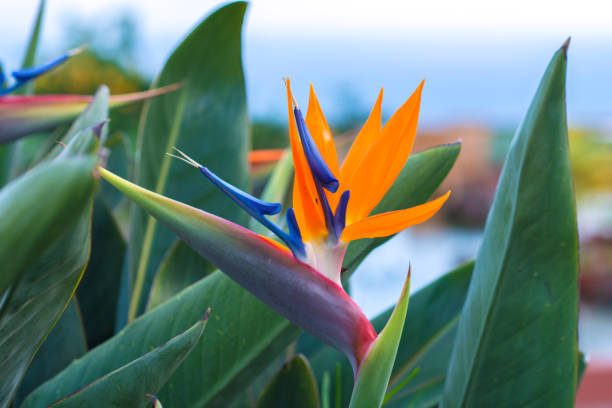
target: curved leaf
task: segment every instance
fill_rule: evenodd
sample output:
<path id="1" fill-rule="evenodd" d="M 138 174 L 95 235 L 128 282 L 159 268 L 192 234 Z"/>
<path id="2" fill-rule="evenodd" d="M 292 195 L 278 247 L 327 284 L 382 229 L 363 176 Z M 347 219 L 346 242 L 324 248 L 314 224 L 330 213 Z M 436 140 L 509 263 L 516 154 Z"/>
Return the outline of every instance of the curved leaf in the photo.
<path id="1" fill-rule="evenodd" d="M 296 408 L 317 408 L 320 406 L 319 401 L 319 393 L 315 379 L 309 364 L 305 357 L 301 355 L 297 355 L 283 366 L 266 387 L 259 399 L 257 404 L 257 408 L 289 407 Z"/>
<path id="2" fill-rule="evenodd" d="M 578 267 L 576 218 L 571 173 L 569 164 L 565 104 L 566 43 L 552 58 L 524 120 L 516 134 L 505 162 L 494 201 L 487 220 L 484 237 L 475 265 L 472 281 L 458 326 L 458 333 L 450 364 L 441 407 L 538 406 L 570 407 L 574 404 L 577 376 Z"/>
<path id="3" fill-rule="evenodd" d="M 94 174 L 98 144 L 96 136 L 91 130 L 78 132 L 66 148 L 55 160 L 44 162 L 11 183 L 0 191 L 0 236 L 4 237 L 0 242 L 0 255 L 5 267 L 1 280 L 11 285 L 8 291 L 0 290 L 3 295 L 0 310 L 0 347 L 3 351 L 0 355 L 0 407 L 7 406 L 33 357 L 69 303 L 89 258 L 90 244 L 90 224 L 92 197 L 96 182 Z M 88 124 L 92 126 L 99 122 L 98 117 L 92 116 L 97 122 Z"/>
<path id="4" fill-rule="evenodd" d="M 92 220 L 92 247 L 90 261 L 79 285 L 76 294 L 79 300 L 79 304 L 87 337 L 87 343 L 91 349 L 96 346 L 114 334 L 115 330 L 115 313 L 118 299 L 119 283 L 126 245 L 121 235 L 110 210 L 99 193 L 94 200 Z"/>
<path id="5" fill-rule="evenodd" d="M 24 178 L 32 174 L 38 175 L 38 182 L 48 182 L 55 190 L 46 196 L 40 194 L 46 190 L 42 185 L 26 202 L 35 207 L 39 216 L 44 213 L 46 207 L 53 202 L 53 194 L 61 192 L 62 204 L 73 212 L 70 217 L 77 219 L 70 225 L 62 225 L 61 222 L 51 223 L 53 229 L 40 231 L 27 231 L 43 236 L 52 243 L 46 248 L 30 254 L 27 265 L 20 265 L 19 273 L 20 279 L 9 289 L 0 311 L 0 347 L 3 351 L 0 355 L 0 370 L 3 374 L 0 380 L 0 407 L 7 406 L 28 365 L 43 341 L 66 307 L 80 279 L 89 256 L 89 243 L 91 199 L 95 183 L 92 174 L 96 159 L 78 157 L 41 165 L 26 174 Z M 73 189 L 57 189 L 67 179 L 72 181 Z M 1 236 L 14 238 L 22 227 L 14 227 L 9 235 Z M 10 240 L 3 240 L 0 244 L 2 250 L 6 249 L 5 244 L 10 244 Z M 16 265 L 9 261 L 11 257 L 10 252 L 6 259 L 10 265 Z M 13 249 L 13 253 L 18 253 L 18 249 Z"/>
<path id="6" fill-rule="evenodd" d="M 233 399 L 241 396 L 246 386 L 259 375 L 263 368 L 280 353 L 297 337 L 299 330 L 245 291 L 220 272 L 215 272 L 139 318 L 127 326 L 118 334 L 93 350 L 36 390 L 31 398 L 58 391 L 64 395 L 75 391 L 107 373 L 124 365 L 184 330 L 192 323 L 205 308 L 210 306 L 213 311 L 210 317 L 205 341 L 198 344 L 160 392 L 156 393 L 166 408 L 210 405 L 222 407 L 228 406 Z M 216 312 L 223 309 L 223 314 Z"/>
<path id="7" fill-rule="evenodd" d="M 57 322 L 34 357 L 18 390 L 14 402 L 14 406 L 18 406 L 33 390 L 68 366 L 71 362 L 85 354 L 87 350 L 87 346 L 83 324 L 79 311 L 79 306 L 74 297 Z"/>
<path id="8" fill-rule="evenodd" d="M 410 274 L 410 269 L 399 299 L 385 327 L 370 347 L 358 371 L 349 406 L 351 408 L 376 408 L 382 405 L 394 364 L 403 330 L 409 300 Z"/>
<path id="9" fill-rule="evenodd" d="M 97 161 L 93 158 L 78 157 L 43 164 L 10 183 L 0 191 L 0 235 L 0 257 L 3 263 L 0 279 L 0 293 L 2 293 L 32 265 L 47 248 L 57 241 L 57 231 L 64 231 L 77 221 L 88 203 L 94 188 L 93 168 Z"/>
<path id="10" fill-rule="evenodd" d="M 45 406 L 61 397 L 49 407 L 60 408 L 98 406 L 102 407 L 131 408 L 150 406 L 151 402 L 146 395 L 150 393 L 157 393 L 184 360 L 200 339 L 205 328 L 208 317 L 208 312 L 204 317 L 186 331 L 138 358 L 114 370 L 74 393 L 67 396 L 62 395 L 62 389 L 56 389 L 46 394 L 37 393 L 25 401 L 21 408 Z"/>
<path id="11" fill-rule="evenodd" d="M 216 269 L 212 264 L 205 262 L 201 258 L 197 260 L 191 256 L 193 251 L 181 241 L 177 240 L 170 248 L 163 260 L 158 271 L 156 272 L 147 305 L 147 310 L 153 309 L 192 284 L 200 280 L 215 271 Z"/>
<path id="12" fill-rule="evenodd" d="M 246 220 L 238 207 L 228 204 L 227 198 L 197 172 L 193 172 L 183 164 L 165 155 L 173 146 L 177 146 L 236 186 L 243 188 L 248 184 L 247 154 L 248 148 L 248 126 L 245 90 L 241 60 L 241 27 L 246 4 L 241 2 L 227 5 L 213 13 L 195 28 L 171 55 L 154 85 L 160 86 L 181 82 L 181 89 L 145 103 L 138 136 L 136 182 L 146 188 L 182 201 L 191 203 L 235 221 Z M 155 220 L 147 216 L 141 209 L 133 207 L 129 246 L 129 280 L 131 296 L 129 314 L 130 320 L 143 312 L 148 298 L 155 272 L 159 269 L 163 256 L 176 239 L 172 233 L 158 226 Z M 206 265 L 196 253 L 188 250 L 183 257 L 192 257 L 191 263 L 201 262 Z"/>

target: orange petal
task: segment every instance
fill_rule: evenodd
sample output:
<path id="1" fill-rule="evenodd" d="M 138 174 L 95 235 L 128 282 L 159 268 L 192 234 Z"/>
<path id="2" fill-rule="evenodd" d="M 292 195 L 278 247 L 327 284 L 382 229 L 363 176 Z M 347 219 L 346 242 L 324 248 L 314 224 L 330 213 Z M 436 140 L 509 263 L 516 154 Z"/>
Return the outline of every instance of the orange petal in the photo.
<path id="1" fill-rule="evenodd" d="M 305 120 L 307 127 L 321 154 L 334 176 L 338 177 L 339 173 L 339 168 L 337 154 L 332 135 L 311 83 L 310 88 L 309 102 L 308 109 Z"/>
<path id="2" fill-rule="evenodd" d="M 287 93 L 290 142 L 295 172 L 294 176 L 293 199 L 293 206 L 302 237 L 304 241 L 309 241 L 311 237 L 319 236 L 325 229 L 324 221 L 317 203 L 317 195 L 312 176 L 309 169 L 298 134 L 292 107 L 292 94 L 288 77 L 286 81 Z"/>
<path id="3" fill-rule="evenodd" d="M 368 149 L 381 133 L 381 107 L 383 95 L 383 89 L 381 89 L 375 104 L 368 118 L 355 139 L 342 165 L 341 172 L 341 180 L 350 179 L 363 158 Z"/>
<path id="4" fill-rule="evenodd" d="M 416 224 L 426 221 L 438 211 L 450 195 L 450 190 L 444 195 L 434 200 L 421 205 L 406 209 L 384 213 L 372 216 L 359 221 L 346 227 L 342 233 L 341 240 L 345 242 L 363 238 L 372 238 L 389 236 Z"/>
<path id="5" fill-rule="evenodd" d="M 376 138 L 365 154 L 345 186 L 341 188 L 351 190 L 351 203 L 348 207 L 347 214 L 347 223 L 352 223 L 362 219 L 367 216 L 382 198 L 398 176 L 406 161 L 412 148 L 416 132 L 423 83 L 422 81 L 410 98 L 395 113 L 384 126 L 380 137 Z"/>

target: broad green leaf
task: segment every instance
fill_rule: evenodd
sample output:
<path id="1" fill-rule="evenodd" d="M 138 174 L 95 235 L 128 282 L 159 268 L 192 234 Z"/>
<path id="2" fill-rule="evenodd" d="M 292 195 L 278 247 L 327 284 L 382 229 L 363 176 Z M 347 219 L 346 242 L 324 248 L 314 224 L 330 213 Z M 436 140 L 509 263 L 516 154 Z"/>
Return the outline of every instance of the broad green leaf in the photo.
<path id="1" fill-rule="evenodd" d="M 93 406 L 123 408 L 133 408 L 151 406 L 151 401 L 147 398 L 147 394 L 157 393 L 183 361 L 199 341 L 206 326 L 208 314 L 186 331 L 138 358 L 104 375 L 73 394 L 69 395 L 65 393 L 66 387 L 60 387 L 46 394 L 37 393 L 25 401 L 21 408 L 50 406 L 55 408 L 88 407 Z M 74 365 L 81 364 L 77 360 Z"/>
<path id="2" fill-rule="evenodd" d="M 0 241 L 0 257 L 4 260 L 2 281 L 11 285 L 9 289 L 2 288 L 3 300 L 0 306 L 0 347 L 3 351 L 0 355 L 0 408 L 8 406 L 28 366 L 39 348 L 67 306 L 81 278 L 89 257 L 90 247 L 90 226 L 92 198 L 96 182 L 94 174 L 97 163 L 97 138 L 90 129 L 78 133 L 56 159 L 42 163 L 12 182 L 0 191 L 0 236 L 11 238 Z"/>
<path id="3" fill-rule="evenodd" d="M 93 170 L 96 160 L 92 158 L 79 157 L 71 159 L 51 162 L 39 166 L 5 186 L 0 192 L 0 237 L 0 257 L 3 261 L 2 272 L 0 276 L 0 293 L 4 293 L 7 288 L 26 272 L 28 268 L 36 262 L 40 255 L 56 241 L 58 233 L 64 231 L 75 223 L 87 206 L 95 184 Z"/>
<path id="4" fill-rule="evenodd" d="M 402 334 L 409 300 L 410 274 L 409 269 L 406 281 L 397 303 L 387 323 L 377 339 L 373 342 L 359 368 L 349 406 L 351 408 L 376 408 L 382 405 L 394 364 Z"/>
<path id="5" fill-rule="evenodd" d="M 374 214 L 406 208 L 425 203 L 440 185 L 452 167 L 459 153 L 461 145 L 457 142 L 452 144 L 438 146 L 410 156 L 404 167 L 392 186 L 381 201 L 371 213 Z M 344 261 L 344 267 L 348 269 L 343 275 L 343 279 L 347 279 L 361 262 L 371 251 L 392 237 L 369 239 L 362 239 L 349 243 Z"/>
<path id="6" fill-rule="evenodd" d="M 319 400 L 319 393 L 315 379 L 307 359 L 303 355 L 298 355 L 284 365 L 265 388 L 257 403 L 257 408 L 270 408 L 281 407 L 304 408 L 316 408 L 320 407 Z"/>
<path id="7" fill-rule="evenodd" d="M 439 278 L 424 288 L 411 295 L 410 303 L 403 332 L 390 381 L 390 389 L 395 388 L 403 382 L 417 369 L 417 373 L 396 394 L 385 403 L 384 407 L 429 407 L 438 402 L 442 394 L 445 376 L 454 341 L 457 323 L 470 281 L 473 262 L 459 267 Z M 340 389 L 341 406 L 348 406 L 353 385 L 353 374 L 351 366 L 342 354 L 308 335 L 302 335 L 298 344 L 297 351 L 306 354 L 318 379 L 322 380 L 326 372 L 333 373 L 337 364 L 341 366 L 340 384 L 332 377 L 331 389 Z M 372 324 L 377 331 L 381 331 L 391 315 L 392 307 L 372 320 Z"/>
<path id="8" fill-rule="evenodd" d="M 31 392 L 41 384 L 55 375 L 65 368 L 74 360 L 85 354 L 87 350 L 87 346 L 83 324 L 76 299 L 74 297 L 34 357 L 19 388 L 13 406 L 18 406 L 27 396 Z"/>
<path id="9" fill-rule="evenodd" d="M 2 375 L 0 382 L 0 407 L 7 407 L 18 385 L 34 355 L 68 304 L 81 277 L 89 256 L 89 242 L 91 203 L 89 199 L 93 192 L 93 182 L 92 171 L 96 160 L 81 158 L 62 160 L 70 166 L 61 166 L 62 173 L 59 175 L 45 164 L 30 172 L 26 176 L 41 168 L 55 177 L 46 181 L 56 188 L 62 178 L 77 169 L 83 178 L 88 177 L 91 181 L 76 184 L 79 188 L 66 192 L 73 199 L 83 193 L 79 200 L 82 208 L 73 208 L 73 217 L 78 220 L 70 226 L 58 225 L 49 230 L 35 233 L 51 235 L 52 245 L 31 255 L 29 266 L 22 272 L 19 280 L 8 290 L 0 312 L 0 347 L 3 351 L 0 355 L 0 371 Z M 38 214 L 44 211 L 44 207 L 49 204 L 52 193 L 48 196 L 36 196 L 27 201 L 40 207 Z M 19 229 L 15 228 L 12 236 Z"/>
<path id="10" fill-rule="evenodd" d="M 147 305 L 147 310 L 153 309 L 187 287 L 215 271 L 216 269 L 212 264 L 205 262 L 201 259 L 197 259 L 191 256 L 192 249 L 177 240 L 170 248 L 156 273 Z"/>
<path id="11" fill-rule="evenodd" d="M 241 61 L 241 27 L 246 4 L 240 2 L 230 4 L 216 11 L 196 27 L 171 55 L 153 86 L 160 86 L 181 82 L 182 86 L 179 90 L 147 102 L 143 110 L 138 138 L 136 183 L 148 189 L 194 205 L 236 221 L 246 220 L 241 210 L 233 204 L 198 172 L 165 154 L 175 145 L 237 187 L 245 188 L 248 183 L 247 161 L 248 141 L 248 125 L 244 79 Z M 159 268 L 164 255 L 177 238 L 138 208 L 133 207 L 129 250 L 129 273 L 131 292 L 129 315 L 130 320 L 144 311 L 155 273 Z M 189 249 L 180 260 L 192 264 L 200 261 L 199 256 Z"/>
<path id="12" fill-rule="evenodd" d="M 99 194 L 94 201 L 92 224 L 92 247 L 90 260 L 76 293 L 79 303 L 87 336 L 87 343 L 91 349 L 113 335 L 115 331 L 115 313 L 118 299 L 119 283 L 126 245 L 110 211 Z"/>
<path id="13" fill-rule="evenodd" d="M 475 265 L 471 284 L 459 322 L 457 338 L 450 363 L 441 407 L 569 407 L 573 406 L 577 380 L 577 335 L 578 301 L 577 278 L 578 270 L 576 216 L 568 154 L 565 101 L 566 43 L 552 58 L 528 111 L 514 138 L 503 168 L 495 198 L 487 220 L 483 241 Z"/>
<path id="14" fill-rule="evenodd" d="M 184 330 L 209 306 L 212 310 L 205 339 L 198 344 L 161 391 L 155 394 L 163 402 L 166 408 L 197 406 L 228 406 L 236 397 L 241 397 L 246 387 L 272 359 L 276 358 L 297 336 L 299 329 L 286 321 L 220 272 L 215 272 L 134 321 L 115 336 L 91 351 L 34 392 L 33 398 L 60 390 L 64 394 L 75 391 L 111 371 L 124 365 Z"/>

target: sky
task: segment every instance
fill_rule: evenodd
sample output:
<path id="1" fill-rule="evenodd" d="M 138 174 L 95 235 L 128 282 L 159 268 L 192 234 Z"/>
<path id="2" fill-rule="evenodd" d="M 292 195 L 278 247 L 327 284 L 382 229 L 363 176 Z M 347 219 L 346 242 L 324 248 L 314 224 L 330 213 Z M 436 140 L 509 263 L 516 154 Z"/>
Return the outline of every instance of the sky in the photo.
<path id="1" fill-rule="evenodd" d="M 249 6 L 244 36 L 244 59 L 250 112 L 255 117 L 280 118 L 284 109 L 282 77 L 290 76 L 298 99 L 306 101 L 308 85 L 312 82 L 328 115 L 338 120 L 348 113 L 366 116 L 382 86 L 385 90 L 384 113 L 388 116 L 408 97 L 422 79 L 426 79 L 422 109 L 422 123 L 431 126 L 462 121 L 511 127 L 516 125 L 524 113 L 549 59 L 568 36 L 572 36 L 568 69 L 568 116 L 571 124 L 612 128 L 612 80 L 612 26 L 609 22 L 610 7 L 603 1 L 524 0 L 502 1 L 465 0 L 461 1 L 307 1 L 254 0 Z M 63 39 L 67 18 L 75 15 L 92 22 L 127 9 L 139 14 L 139 35 L 142 41 L 139 64 L 151 77 L 160 70 L 166 57 L 185 34 L 219 3 L 205 0 L 173 0 L 169 9 L 167 0 L 108 0 L 102 1 L 48 0 L 42 43 L 42 50 L 54 50 Z M 19 63 L 37 5 L 37 0 L 3 1 L 0 19 L 0 54 L 6 67 Z"/>

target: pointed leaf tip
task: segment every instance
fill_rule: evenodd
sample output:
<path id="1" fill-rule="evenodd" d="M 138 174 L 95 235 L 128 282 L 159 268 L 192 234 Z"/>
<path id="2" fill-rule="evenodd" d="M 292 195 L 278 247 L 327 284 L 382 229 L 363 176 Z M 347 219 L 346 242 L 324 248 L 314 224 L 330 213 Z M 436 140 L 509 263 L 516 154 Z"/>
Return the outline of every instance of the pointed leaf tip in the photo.
<path id="1" fill-rule="evenodd" d="M 561 49 L 563 49 L 566 59 L 567 58 L 567 54 L 568 48 L 570 44 L 571 40 L 571 36 L 569 36 L 566 40 L 561 47 Z"/>
<path id="2" fill-rule="evenodd" d="M 350 402 L 350 408 L 367 408 L 378 407 L 382 405 L 396 357 L 404 325 L 409 299 L 411 267 L 410 266 L 407 275 L 401 294 L 393 311 L 383 330 L 369 348 L 358 370 L 354 387 Z"/>
<path id="3" fill-rule="evenodd" d="M 198 323 L 199 322 L 202 322 L 207 321 L 209 317 L 211 312 L 211 308 L 209 307 L 208 307 L 203 317 L 199 319 Z"/>

